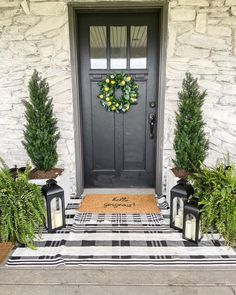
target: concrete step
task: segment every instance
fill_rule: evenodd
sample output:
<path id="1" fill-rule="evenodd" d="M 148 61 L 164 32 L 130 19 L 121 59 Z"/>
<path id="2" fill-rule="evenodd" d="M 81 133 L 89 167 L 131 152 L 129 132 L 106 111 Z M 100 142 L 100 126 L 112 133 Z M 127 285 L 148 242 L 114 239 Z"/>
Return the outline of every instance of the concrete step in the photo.
<path id="1" fill-rule="evenodd" d="M 31 269 L 21 268 L 21 269 L 2 267 L 0 270 L 0 285 L 66 285 L 86 285 L 109 286 L 166 286 L 170 285 L 175 286 L 187 286 L 192 287 L 197 285 L 202 286 L 218 286 L 222 285 L 231 286 L 236 286 L 236 269 L 195 269 L 158 269 L 154 268 L 150 269 L 137 269 L 133 268 L 129 269 L 89 269 L 67 268 L 60 268 L 48 269 L 43 268 L 37 269 Z"/>
<path id="2" fill-rule="evenodd" d="M 207 287 L 197 286 L 193 287 L 175 286 L 110 286 L 72 285 L 68 286 L 64 285 L 50 286 L 46 285 L 26 286 L 16 286 L 12 285 L 8 286 L 0 285 L 0 295 L 53 295 L 51 294 L 61 295 L 122 295 L 120 294 L 129 295 L 190 295 L 188 294 L 195 295 L 235 295 L 234 291 L 231 287 L 213 286 Z"/>

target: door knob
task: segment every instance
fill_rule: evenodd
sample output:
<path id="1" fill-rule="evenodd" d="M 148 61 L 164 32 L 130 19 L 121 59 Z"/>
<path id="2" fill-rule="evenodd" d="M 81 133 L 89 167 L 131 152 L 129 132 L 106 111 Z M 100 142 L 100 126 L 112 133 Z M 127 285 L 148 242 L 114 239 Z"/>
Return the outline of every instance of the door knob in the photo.
<path id="1" fill-rule="evenodd" d="M 152 113 L 150 114 L 149 115 L 149 120 L 150 134 L 150 138 L 153 139 L 154 137 L 154 127 L 156 123 L 156 114 Z"/>

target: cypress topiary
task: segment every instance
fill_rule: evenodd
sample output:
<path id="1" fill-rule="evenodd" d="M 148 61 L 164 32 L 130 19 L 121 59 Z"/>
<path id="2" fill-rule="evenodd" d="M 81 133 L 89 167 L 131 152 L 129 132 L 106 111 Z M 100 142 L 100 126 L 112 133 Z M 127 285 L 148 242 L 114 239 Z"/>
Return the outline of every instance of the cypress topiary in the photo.
<path id="1" fill-rule="evenodd" d="M 57 124 L 57 120 L 53 114 L 53 109 L 52 98 L 48 97 L 49 90 L 49 86 L 45 79 L 41 78 L 35 69 L 34 72 L 29 82 L 29 94 L 30 98 L 29 101 L 24 100 L 26 122 L 25 127 L 23 144 L 32 162 L 37 169 L 45 171 L 51 170 L 56 165 L 58 160 L 57 147 L 57 142 L 60 136 L 58 132 Z"/>
<path id="2" fill-rule="evenodd" d="M 205 98 L 207 94 L 206 91 L 201 92 L 197 81 L 190 73 L 186 73 L 185 78 L 182 84 L 182 91 L 180 91 L 178 95 L 179 97 L 178 112 L 176 112 L 176 122 L 174 144 L 174 148 L 176 157 L 173 161 L 177 169 L 182 169 L 186 171 L 191 173 L 197 171 L 200 167 L 201 163 L 205 160 L 207 149 L 208 151 L 208 142 L 204 129 L 205 124 L 203 118 L 202 111 L 201 109 Z"/>

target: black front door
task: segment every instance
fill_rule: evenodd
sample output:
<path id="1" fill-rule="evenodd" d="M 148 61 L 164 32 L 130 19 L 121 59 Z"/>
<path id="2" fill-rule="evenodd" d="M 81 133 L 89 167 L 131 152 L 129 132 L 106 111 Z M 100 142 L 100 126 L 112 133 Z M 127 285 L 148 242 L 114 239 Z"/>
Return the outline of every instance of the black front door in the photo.
<path id="1" fill-rule="evenodd" d="M 155 157 L 156 131 L 155 117 L 158 105 L 157 94 L 159 43 L 159 20 L 158 13 L 80 13 L 79 18 L 79 44 L 82 115 L 83 137 L 84 171 L 84 187 L 155 187 L 155 173 L 156 161 Z M 134 80 L 139 86 L 139 96 L 137 105 L 133 105 L 127 113 L 122 114 L 105 111 L 97 97 L 99 89 L 97 83 L 108 74 L 120 72 L 126 73 L 132 76 Z M 154 121 L 154 128 L 150 127 Z"/>

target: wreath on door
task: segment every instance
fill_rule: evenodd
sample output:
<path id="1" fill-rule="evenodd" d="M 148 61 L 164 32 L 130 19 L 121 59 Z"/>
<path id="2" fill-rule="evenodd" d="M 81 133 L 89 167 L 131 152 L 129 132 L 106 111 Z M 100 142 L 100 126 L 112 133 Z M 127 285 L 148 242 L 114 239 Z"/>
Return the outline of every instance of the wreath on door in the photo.
<path id="1" fill-rule="evenodd" d="M 98 82 L 99 90 L 98 98 L 100 99 L 100 103 L 108 112 L 124 113 L 130 110 L 130 106 L 137 104 L 137 99 L 139 95 L 138 92 L 138 86 L 130 75 L 121 73 L 114 73 L 105 77 L 102 81 Z M 116 94 L 120 91 L 120 95 Z"/>

